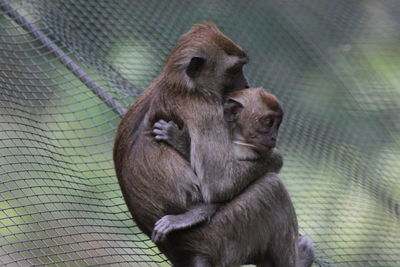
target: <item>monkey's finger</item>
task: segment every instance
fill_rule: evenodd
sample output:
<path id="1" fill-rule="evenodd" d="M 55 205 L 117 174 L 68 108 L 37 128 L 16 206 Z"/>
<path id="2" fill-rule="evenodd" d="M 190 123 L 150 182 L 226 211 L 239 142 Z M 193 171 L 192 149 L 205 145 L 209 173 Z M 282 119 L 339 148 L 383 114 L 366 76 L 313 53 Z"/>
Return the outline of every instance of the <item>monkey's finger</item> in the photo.
<path id="1" fill-rule="evenodd" d="M 157 133 L 153 132 L 155 136 L 154 136 L 156 140 L 168 140 L 169 138 L 168 136 L 162 133 Z"/>
<path id="2" fill-rule="evenodd" d="M 154 138 L 158 141 L 163 141 L 168 140 L 168 138 L 164 136 L 156 135 Z"/>
<path id="3" fill-rule="evenodd" d="M 156 231 L 153 231 L 151 238 L 151 239 L 154 243 L 158 243 L 159 239 L 158 241 L 158 236 Z"/>
<path id="4" fill-rule="evenodd" d="M 155 225 L 154 229 L 158 229 L 161 224 L 163 224 L 163 218 L 159 219 L 155 224 Z"/>
<path id="5" fill-rule="evenodd" d="M 154 228 L 153 232 L 156 232 L 158 234 L 166 235 L 170 232 L 171 232 L 173 228 L 174 227 L 167 222 L 162 222 L 162 223 L 158 225 Z"/>
<path id="6" fill-rule="evenodd" d="M 153 228 L 159 230 L 160 227 L 162 227 L 162 225 L 168 225 L 172 223 L 173 219 L 176 216 L 174 215 L 166 215 L 164 216 L 155 223 L 155 227 Z"/>
<path id="7" fill-rule="evenodd" d="M 157 135 L 153 137 L 156 139 L 154 140 L 159 141 L 164 141 L 165 139 L 160 136 Z"/>
<path id="8" fill-rule="evenodd" d="M 154 124 L 153 128 L 153 132 L 155 129 L 161 130 L 165 128 L 165 127 L 159 124 Z"/>
<path id="9" fill-rule="evenodd" d="M 152 234 L 151 238 L 154 243 L 155 243 L 159 242 L 160 238 L 160 232 L 156 229 L 154 229 L 152 233 Z"/>
<path id="10" fill-rule="evenodd" d="M 153 129 L 153 133 L 158 135 L 162 135 L 165 134 L 165 131 L 164 131 L 160 129 L 156 128 L 157 129 Z"/>
<path id="11" fill-rule="evenodd" d="M 157 121 L 154 125 L 154 127 L 160 128 L 167 127 L 168 123 L 167 122 L 163 120 L 161 120 Z"/>
<path id="12" fill-rule="evenodd" d="M 164 221 L 160 220 L 156 223 L 154 230 L 152 230 L 158 233 L 165 233 L 165 229 L 168 225 L 169 224 Z"/>
<path id="13" fill-rule="evenodd" d="M 155 243 L 159 243 L 164 241 L 166 237 L 167 236 L 162 233 L 156 232 L 158 231 L 153 231 L 152 237 L 152 241 Z"/>
<path id="14" fill-rule="evenodd" d="M 177 124 L 172 121 L 170 121 L 168 122 L 169 126 L 173 126 L 174 128 L 178 128 Z"/>

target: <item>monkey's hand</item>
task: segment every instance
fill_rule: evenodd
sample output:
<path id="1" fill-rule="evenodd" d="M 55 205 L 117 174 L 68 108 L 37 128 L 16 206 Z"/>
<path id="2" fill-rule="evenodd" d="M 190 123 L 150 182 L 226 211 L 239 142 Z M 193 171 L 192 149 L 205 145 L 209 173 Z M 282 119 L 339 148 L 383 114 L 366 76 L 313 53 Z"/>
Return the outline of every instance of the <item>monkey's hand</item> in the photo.
<path id="1" fill-rule="evenodd" d="M 296 267 L 310 267 L 315 260 L 314 248 L 313 243 L 310 238 L 304 236 L 300 236 L 298 242 L 298 249 L 299 261 L 296 265 Z"/>
<path id="2" fill-rule="evenodd" d="M 159 120 L 154 124 L 153 128 L 153 132 L 157 141 L 163 141 L 168 144 L 178 152 L 188 161 L 190 161 L 190 138 L 188 132 L 183 129 L 181 131 L 178 126 L 172 121 L 167 122 L 163 120 Z"/>
<path id="3" fill-rule="evenodd" d="M 163 120 L 159 120 L 154 124 L 153 128 L 153 132 L 157 141 L 164 141 L 169 144 L 172 145 L 170 143 L 171 139 L 173 144 L 174 138 L 175 138 L 179 136 L 179 131 L 180 131 L 177 125 L 172 121 L 167 122 Z"/>
<path id="4" fill-rule="evenodd" d="M 159 219 L 156 223 L 151 238 L 154 243 L 160 243 L 164 241 L 168 233 L 172 231 L 181 229 L 185 228 L 186 225 L 182 222 L 180 220 L 180 215 L 166 215 Z"/>
<path id="5" fill-rule="evenodd" d="M 170 232 L 191 227 L 203 222 L 208 221 L 214 215 L 216 211 L 220 204 L 200 204 L 191 208 L 191 209 L 184 213 L 176 215 L 166 215 L 159 219 L 156 223 L 151 237 L 152 241 L 156 243 L 163 242 L 167 236 Z"/>

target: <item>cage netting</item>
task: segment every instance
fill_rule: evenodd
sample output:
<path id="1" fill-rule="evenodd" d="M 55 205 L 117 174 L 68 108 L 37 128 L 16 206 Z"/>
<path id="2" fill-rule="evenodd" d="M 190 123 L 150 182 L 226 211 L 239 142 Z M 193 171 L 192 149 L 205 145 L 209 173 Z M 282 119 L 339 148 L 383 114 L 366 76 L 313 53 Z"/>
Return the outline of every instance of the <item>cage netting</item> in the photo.
<path id="1" fill-rule="evenodd" d="M 292 197 L 298 216 L 301 233 L 309 236 L 315 241 L 318 260 L 322 266 L 400 266 L 400 2 L 396 0 L 373 1 L 341 0 L 287 0 L 249 1 L 239 0 L 157 1 L 103 0 L 95 1 L 73 0 L 20 0 L 14 1 L 0 0 L 0 265 L 11 266 L 57 265 L 64 266 L 169 266 L 168 262 L 151 241 L 135 226 L 124 202 L 114 171 L 112 160 L 113 141 L 120 116 L 135 99 L 161 71 L 165 59 L 180 35 L 196 23 L 212 20 L 230 37 L 248 51 L 251 59 L 245 70 L 252 86 L 262 86 L 279 97 L 286 110 L 278 146 L 284 155 L 285 161 L 281 175 Z"/>

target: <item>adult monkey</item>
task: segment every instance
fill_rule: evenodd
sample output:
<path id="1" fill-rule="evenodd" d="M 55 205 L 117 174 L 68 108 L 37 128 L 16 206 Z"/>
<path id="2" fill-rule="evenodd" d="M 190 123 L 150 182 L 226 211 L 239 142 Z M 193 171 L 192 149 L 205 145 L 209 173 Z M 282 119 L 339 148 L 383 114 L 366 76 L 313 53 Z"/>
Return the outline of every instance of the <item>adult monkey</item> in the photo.
<path id="1" fill-rule="evenodd" d="M 230 149 L 230 140 L 226 138 L 229 134 L 223 116 L 223 95 L 231 91 L 249 87 L 241 69 L 247 61 L 247 57 L 243 50 L 220 32 L 214 24 L 206 23 L 193 26 L 189 32 L 182 36 L 167 60 L 163 72 L 137 100 L 121 121 L 114 146 L 114 160 L 117 176 L 127 205 L 136 223 L 143 232 L 150 236 L 157 220 L 168 214 L 182 214 L 192 207 L 204 203 L 222 203 L 233 200 L 223 205 L 213 217 L 210 223 L 186 230 L 174 232 L 162 244 L 157 244 L 175 266 L 226 266 L 248 262 L 259 263 L 269 267 L 271 262 L 263 262 L 266 257 L 272 258 L 274 266 L 296 266 L 297 256 L 297 244 L 292 244 L 286 248 L 287 241 L 297 237 L 297 226 L 280 237 L 272 237 L 273 229 L 266 231 L 266 223 L 267 217 L 280 214 L 264 212 L 272 206 L 285 206 L 285 198 L 273 203 L 264 203 L 265 196 L 275 187 L 280 185 L 274 175 L 265 176 L 255 181 L 243 192 L 237 191 L 249 183 L 248 175 L 261 177 L 264 171 L 253 163 L 236 161 Z M 190 164 L 172 148 L 165 144 L 157 143 L 152 135 L 152 124 L 161 119 L 176 122 L 179 127 L 186 127 L 191 139 L 190 148 Z M 272 238 L 280 238 L 273 243 L 280 244 L 284 247 L 279 251 L 281 247 L 271 250 L 273 255 L 264 255 L 271 244 L 264 241 Z M 283 209 L 280 213 L 288 217 L 295 216 L 292 211 Z"/>

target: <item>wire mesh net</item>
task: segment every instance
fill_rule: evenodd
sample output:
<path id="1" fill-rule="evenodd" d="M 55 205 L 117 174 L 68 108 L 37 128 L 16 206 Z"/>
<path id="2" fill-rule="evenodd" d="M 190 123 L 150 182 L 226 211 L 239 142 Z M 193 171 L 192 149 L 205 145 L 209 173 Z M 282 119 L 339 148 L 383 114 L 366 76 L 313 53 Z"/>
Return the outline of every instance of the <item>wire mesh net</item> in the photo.
<path id="1" fill-rule="evenodd" d="M 298 215 L 301 233 L 310 236 L 316 244 L 318 261 L 324 266 L 400 266 L 400 20 L 400 1 L 333 1 L 329 0 L 263 1 L 154 1 L 112 1 L 54 0 L 0 1 L 0 265 L 25 266 L 56 264 L 70 266 L 111 265 L 168 266 L 168 262 L 155 246 L 134 224 L 123 200 L 111 161 L 113 140 L 121 114 L 161 71 L 164 60 L 179 36 L 194 24 L 208 20 L 214 22 L 229 36 L 248 51 L 251 61 L 245 69 L 251 85 L 264 87 L 279 97 L 285 108 L 285 117 L 280 134 L 279 149 L 284 152 L 285 162 L 281 175 L 291 195 Z"/>

